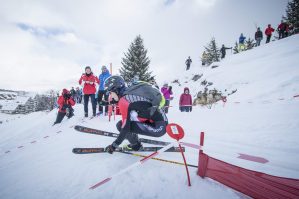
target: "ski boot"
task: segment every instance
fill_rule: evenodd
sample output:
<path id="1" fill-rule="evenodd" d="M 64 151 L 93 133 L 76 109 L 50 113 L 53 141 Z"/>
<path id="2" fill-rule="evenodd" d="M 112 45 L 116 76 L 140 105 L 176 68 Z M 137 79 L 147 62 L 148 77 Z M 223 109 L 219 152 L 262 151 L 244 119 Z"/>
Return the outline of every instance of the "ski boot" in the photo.
<path id="1" fill-rule="evenodd" d="M 140 141 L 137 142 L 137 143 L 125 145 L 121 148 L 125 151 L 138 151 L 142 149 L 143 147 Z"/>

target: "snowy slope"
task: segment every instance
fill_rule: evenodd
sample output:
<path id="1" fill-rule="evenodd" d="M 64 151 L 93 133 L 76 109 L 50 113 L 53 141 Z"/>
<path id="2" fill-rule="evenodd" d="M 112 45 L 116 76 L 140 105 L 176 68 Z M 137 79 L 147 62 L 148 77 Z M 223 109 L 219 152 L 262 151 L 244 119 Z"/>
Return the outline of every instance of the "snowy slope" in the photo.
<path id="1" fill-rule="evenodd" d="M 32 93 L 28 93 L 25 95 L 21 95 L 17 92 L 0 91 L 0 104 L 1 110 L 8 111 L 12 111 L 16 109 L 18 105 L 22 105 L 26 103 L 29 98 L 34 96 L 34 94 Z"/>
<path id="2" fill-rule="evenodd" d="M 295 178 L 299 178 L 299 164 L 297 160 L 299 156 L 299 126 L 298 115 L 299 98 L 292 98 L 294 94 L 299 94 L 299 82 L 298 57 L 299 53 L 298 36 L 294 36 L 283 40 L 272 43 L 247 52 L 232 56 L 220 63 L 218 68 L 212 69 L 193 66 L 193 70 L 177 75 L 181 82 L 189 81 L 181 86 L 174 85 L 175 99 L 171 102 L 174 107 L 170 108 L 169 121 L 181 124 L 185 130 L 185 137 L 182 141 L 199 144 L 199 132 L 204 131 L 206 135 L 205 150 L 210 156 L 247 168 L 275 175 Z M 188 187 L 184 169 L 180 166 L 151 160 L 142 166 L 122 175 L 103 186 L 93 191 L 88 190 L 88 187 L 139 160 L 140 158 L 123 154 L 102 154 L 76 155 L 71 153 L 72 147 L 89 147 L 106 146 L 112 142 L 113 138 L 85 134 L 77 132 L 72 128 L 75 124 L 116 132 L 115 123 L 119 120 L 108 122 L 107 118 L 95 118 L 91 120 L 83 120 L 83 105 L 75 105 L 75 117 L 69 120 L 64 120 L 62 124 L 52 127 L 56 114 L 55 110 L 49 113 L 37 112 L 0 124 L 0 198 L 200 198 L 245 198 L 242 195 L 212 180 L 199 178 L 196 174 L 196 169 L 190 168 L 192 187 Z M 194 107 L 192 113 L 182 113 L 178 111 L 178 98 L 185 86 L 190 87 L 193 95 L 202 88 L 199 81 L 204 79 L 213 82 L 212 88 L 233 90 L 238 89 L 237 93 L 228 97 L 228 102 L 224 105 L 219 103 L 210 109 L 203 107 Z M 239 153 L 262 157 L 270 161 L 264 164 L 239 159 Z M 186 157 L 189 164 L 197 164 L 198 158 L 198 150 L 186 148 Z M 171 160 L 182 161 L 181 156 L 176 153 L 164 153 L 158 157 Z M 200 74 L 204 76 L 197 82 L 190 81 L 192 74 Z M 159 139 L 171 141 L 166 135 Z M 283 97 L 287 100 L 277 100 Z"/>
<path id="3" fill-rule="evenodd" d="M 140 158 L 123 154 L 116 154 L 112 155 L 106 154 L 76 155 L 71 153 L 72 147 L 90 147 L 105 146 L 111 143 L 113 139 L 105 137 L 80 133 L 76 132 L 71 127 L 75 124 L 81 124 L 87 126 L 109 130 L 116 131 L 115 122 L 108 123 L 107 118 L 96 118 L 82 123 L 83 111 L 83 105 L 76 105 L 76 117 L 70 120 L 66 120 L 59 126 L 51 127 L 49 124 L 55 119 L 55 113 L 35 113 L 24 116 L 21 119 L 14 121 L 14 125 L 4 124 L 1 128 L 0 171 L 1 175 L 0 182 L 1 187 L 0 192 L 0 198 L 173 198 L 182 197 L 194 198 L 199 194 L 205 198 L 214 198 L 220 195 L 225 196 L 225 198 L 238 198 L 238 196 L 231 190 L 211 180 L 203 180 L 196 176 L 196 169 L 190 168 L 193 185 L 190 189 L 186 185 L 186 179 L 183 167 L 175 165 L 154 161 L 150 161 L 143 165 L 143 166 L 123 175 L 104 186 L 92 191 L 88 190 L 89 186 L 103 179 L 140 159 Z M 181 161 L 179 154 L 166 154 L 160 157 Z M 196 164 L 196 159 L 197 151 L 190 150 L 191 155 L 194 157 L 193 163 Z M 10 153 L 4 153 L 9 149 Z M 32 141 L 36 141 L 35 143 L 31 144 Z M 166 136 L 164 139 L 169 140 Z"/>
<path id="4" fill-rule="evenodd" d="M 268 44 L 261 47 L 232 56 L 215 65 L 219 65 L 219 67 L 213 69 L 209 68 L 203 68 L 199 66 L 193 66 L 192 70 L 186 72 L 182 75 L 175 77 L 182 83 L 181 87 L 174 83 L 175 97 L 173 102 L 174 106 L 178 105 L 179 96 L 183 91 L 184 87 L 189 87 L 193 96 L 199 91 L 203 91 L 205 87 L 200 85 L 200 81 L 206 80 L 214 84 L 208 88 L 211 89 L 216 88 L 224 93 L 237 89 L 235 94 L 228 96 L 226 104 L 220 102 L 211 109 L 196 107 L 193 113 L 185 116 L 186 118 L 179 117 L 179 121 L 184 121 L 184 127 L 190 131 L 196 133 L 202 130 L 207 133 L 207 152 L 215 157 L 247 168 L 269 173 L 275 175 L 299 178 L 299 163 L 295 161 L 299 156 L 299 137 L 298 133 L 299 127 L 298 113 L 299 99 L 292 96 L 299 94 L 299 70 L 298 66 L 299 44 L 299 34 L 286 39 Z M 263 157 L 269 160 L 269 163 L 262 165 L 249 162 L 245 162 L 239 159 L 235 158 L 239 153 L 243 153 Z M 203 74 L 202 78 L 195 82 L 190 79 L 196 74 Z M 194 117 L 197 118 L 197 130 L 194 129 Z M 169 114 L 175 118 L 177 113 L 174 111 Z M 192 141 L 190 137 L 188 140 Z"/>

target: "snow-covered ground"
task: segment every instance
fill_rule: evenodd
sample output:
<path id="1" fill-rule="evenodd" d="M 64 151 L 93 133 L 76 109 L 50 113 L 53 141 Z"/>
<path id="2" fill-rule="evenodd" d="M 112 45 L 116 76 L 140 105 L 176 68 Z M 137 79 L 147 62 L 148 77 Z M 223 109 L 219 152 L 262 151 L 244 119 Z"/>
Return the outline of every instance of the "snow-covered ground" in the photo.
<path id="1" fill-rule="evenodd" d="M 178 72 L 182 86 L 174 85 L 175 99 L 171 102 L 173 106 L 170 110 L 169 117 L 170 122 L 175 122 L 181 125 L 185 130 L 185 137 L 182 141 L 198 144 L 200 131 L 205 131 L 205 152 L 211 156 L 246 168 L 274 175 L 295 178 L 299 178 L 299 136 L 298 132 L 299 128 L 298 111 L 299 99 L 292 96 L 299 94 L 299 71 L 298 66 L 299 44 L 299 36 L 295 36 L 227 58 L 219 63 L 219 67 L 214 69 L 202 68 L 192 65 L 192 70 L 184 73 Z M 192 187 L 188 187 L 184 167 L 172 164 L 151 160 L 137 168 L 114 179 L 110 182 L 92 191 L 87 188 L 139 160 L 140 158 L 123 154 L 100 154 L 76 155 L 71 152 L 73 147 L 104 147 L 113 142 L 113 138 L 79 133 L 73 129 L 73 125 L 80 124 L 89 127 L 117 132 L 115 124 L 119 119 L 109 122 L 107 118 L 101 117 L 82 121 L 83 115 L 83 106 L 79 104 L 75 108 L 75 117 L 69 120 L 65 119 L 61 124 L 52 127 L 56 114 L 56 110 L 49 113 L 37 112 L 0 124 L 0 198 L 206 198 L 245 198 L 241 194 L 210 179 L 202 179 L 196 175 L 196 168 L 190 168 Z M 218 103 L 210 109 L 203 107 L 194 107 L 192 113 L 179 113 L 177 101 L 185 86 L 190 87 L 193 95 L 204 88 L 199 83 L 204 79 L 213 82 L 212 88 L 233 90 L 237 89 L 236 93 L 228 97 L 227 104 Z M 264 164 L 237 158 L 239 153 L 262 157 L 270 161 Z M 197 164 L 198 158 L 198 151 L 191 148 L 186 148 L 186 157 L 189 164 Z M 183 161 L 179 153 L 164 153 L 158 157 L 170 160 Z M 203 77 L 194 83 L 191 79 L 193 74 L 203 73 Z M 170 137 L 166 135 L 159 139 L 171 141 Z M 6 116 L 2 114 L 0 119 Z"/>
<path id="2" fill-rule="evenodd" d="M 16 109 L 18 105 L 22 105 L 26 103 L 29 98 L 34 96 L 34 94 L 32 93 L 28 93 L 25 95 L 19 95 L 18 92 L 0 91 L 0 102 L 1 110 L 8 111 L 12 111 Z"/>

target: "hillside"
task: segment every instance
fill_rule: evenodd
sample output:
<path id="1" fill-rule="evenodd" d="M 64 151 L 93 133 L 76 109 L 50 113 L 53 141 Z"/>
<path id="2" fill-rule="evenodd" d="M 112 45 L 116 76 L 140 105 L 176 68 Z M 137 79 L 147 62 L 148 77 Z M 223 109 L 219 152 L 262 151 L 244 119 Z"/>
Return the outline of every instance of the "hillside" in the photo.
<path id="1" fill-rule="evenodd" d="M 199 132 L 205 131 L 205 152 L 211 156 L 246 168 L 264 172 L 269 174 L 293 178 L 299 178 L 299 133 L 298 111 L 299 99 L 293 96 L 299 94 L 299 72 L 298 65 L 299 45 L 298 35 L 245 52 L 230 57 L 218 63 L 219 67 L 213 69 L 192 65 L 191 71 L 179 74 L 172 79 L 178 79 L 182 85 L 173 84 L 174 98 L 168 117 L 170 122 L 175 122 L 181 125 L 185 130 L 185 137 L 182 141 L 199 144 Z M 73 126 L 78 124 L 94 128 L 117 132 L 115 125 L 118 120 L 109 122 L 107 117 L 97 117 L 91 120 L 83 119 L 83 105 L 75 105 L 75 117 L 69 120 L 65 119 L 60 125 L 52 126 L 56 116 L 56 110 L 49 113 L 37 112 L 20 117 L 0 125 L 0 198 L 177 198 L 247 198 L 241 194 L 210 179 L 202 179 L 196 175 L 196 168 L 190 168 L 192 187 L 187 187 L 187 180 L 182 166 L 151 160 L 137 168 L 118 177 L 102 187 L 92 191 L 88 190 L 91 185 L 100 181 L 139 160 L 140 158 L 123 154 L 100 154 L 76 155 L 71 152 L 73 147 L 104 147 L 113 142 L 112 138 L 80 133 L 74 130 Z M 236 93 L 227 97 L 227 103 L 218 102 L 210 109 L 199 106 L 193 107 L 192 113 L 181 113 L 178 109 L 178 100 L 185 87 L 189 87 L 193 96 L 204 89 L 200 82 L 205 79 L 213 84 L 210 89 L 217 88 L 225 93 L 237 89 Z M 191 148 L 186 148 L 187 163 L 196 165 L 198 160 L 198 151 Z M 241 153 L 266 158 L 268 162 L 263 164 L 238 158 Z M 158 157 L 182 162 L 180 154 L 174 153 L 164 153 Z M 190 80 L 196 73 L 204 75 L 197 81 Z M 166 134 L 161 140 L 172 141 Z M 1 114 L 2 119 L 5 115 Z"/>

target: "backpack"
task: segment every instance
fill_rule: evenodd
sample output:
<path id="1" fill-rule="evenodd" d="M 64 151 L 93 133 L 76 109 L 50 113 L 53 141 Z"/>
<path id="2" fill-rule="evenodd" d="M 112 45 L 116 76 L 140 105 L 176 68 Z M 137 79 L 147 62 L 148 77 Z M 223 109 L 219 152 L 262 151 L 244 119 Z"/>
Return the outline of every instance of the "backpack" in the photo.
<path id="1" fill-rule="evenodd" d="M 126 95 L 134 95 L 138 96 L 143 97 L 149 100 L 153 107 L 161 108 L 163 107 L 165 103 L 165 99 L 164 97 L 158 89 L 154 87 L 150 84 L 146 82 L 143 82 L 139 81 L 141 82 L 137 82 L 126 89 L 123 94 Z"/>

